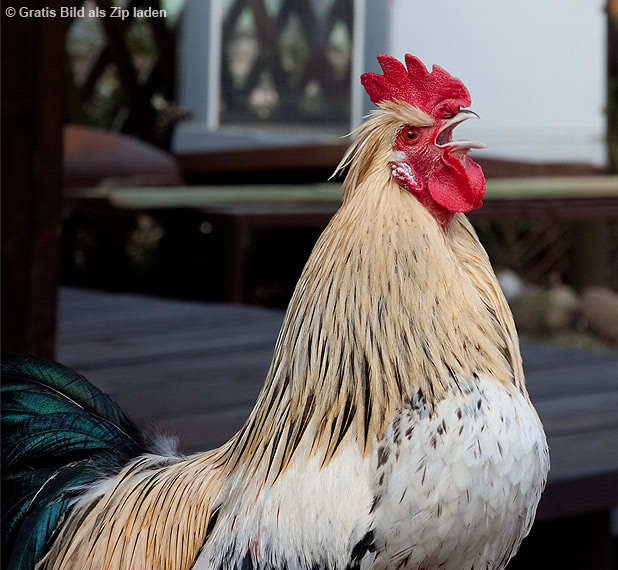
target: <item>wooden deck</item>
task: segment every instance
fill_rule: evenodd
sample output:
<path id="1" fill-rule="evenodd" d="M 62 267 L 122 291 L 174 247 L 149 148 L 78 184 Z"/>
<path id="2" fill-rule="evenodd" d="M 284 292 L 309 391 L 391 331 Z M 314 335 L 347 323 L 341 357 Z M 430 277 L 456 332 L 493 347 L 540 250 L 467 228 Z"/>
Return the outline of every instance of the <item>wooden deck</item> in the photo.
<path id="1" fill-rule="evenodd" d="M 283 315 L 282 311 L 249 306 L 184 302 L 124 294 L 114 294 L 65 289 L 60 293 L 58 360 L 81 372 L 110 395 L 134 418 L 158 424 L 181 435 L 181 449 L 185 452 L 208 449 L 222 443 L 240 427 L 250 412 L 265 375 Z M 549 483 L 536 520 L 547 521 L 582 519 L 585 528 L 608 533 L 610 509 L 618 505 L 618 354 L 587 352 L 524 342 L 522 347 L 529 391 L 546 428 L 553 462 Z M 610 568 L 606 564 L 593 561 L 583 566 L 550 566 L 565 568 Z M 582 529 L 577 527 L 577 539 L 582 547 Z M 608 549 L 607 541 L 593 548 Z"/>

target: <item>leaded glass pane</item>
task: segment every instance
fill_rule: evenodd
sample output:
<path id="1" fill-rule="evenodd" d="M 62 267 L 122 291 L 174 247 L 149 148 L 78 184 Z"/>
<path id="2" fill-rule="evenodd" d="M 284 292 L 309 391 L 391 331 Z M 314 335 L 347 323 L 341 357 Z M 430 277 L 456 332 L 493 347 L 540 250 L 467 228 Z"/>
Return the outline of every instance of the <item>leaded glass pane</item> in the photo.
<path id="1" fill-rule="evenodd" d="M 220 121 L 222 125 L 243 123 L 296 124 L 326 124 L 330 126 L 349 125 L 350 114 L 353 0 L 222 0 L 222 51 L 220 105 Z"/>

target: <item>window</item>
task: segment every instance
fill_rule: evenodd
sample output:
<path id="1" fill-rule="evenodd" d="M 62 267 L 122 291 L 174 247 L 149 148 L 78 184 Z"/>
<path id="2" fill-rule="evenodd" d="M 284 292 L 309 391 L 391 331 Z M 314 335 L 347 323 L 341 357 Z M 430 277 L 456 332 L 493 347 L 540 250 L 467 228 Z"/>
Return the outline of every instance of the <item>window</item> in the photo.
<path id="1" fill-rule="evenodd" d="M 358 80 L 360 73 L 375 65 L 375 52 L 384 51 L 375 47 L 375 38 L 385 38 L 386 10 L 376 10 L 380 3 L 367 3 L 363 0 L 188 0 L 184 10 L 181 37 L 180 80 L 180 100 L 192 113 L 191 118 L 177 127 L 174 146 L 177 151 L 246 148 L 268 145 L 276 146 L 336 141 L 359 123 L 369 106 Z M 366 42 L 365 24 L 371 15 L 373 42 Z"/>

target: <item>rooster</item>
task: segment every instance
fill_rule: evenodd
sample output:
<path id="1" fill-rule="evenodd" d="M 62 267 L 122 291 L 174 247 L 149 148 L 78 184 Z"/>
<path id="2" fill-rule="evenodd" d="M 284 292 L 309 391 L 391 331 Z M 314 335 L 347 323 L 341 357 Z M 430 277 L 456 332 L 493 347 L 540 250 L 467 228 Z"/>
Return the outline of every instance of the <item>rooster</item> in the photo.
<path id="1" fill-rule="evenodd" d="M 243 427 L 221 448 L 185 457 L 176 453 L 164 440 L 146 438 L 107 397 L 76 373 L 57 364 L 26 357 L 8 358 L 4 363 L 3 542 L 8 568 L 48 570 L 90 569 L 235 570 L 380 570 L 385 569 L 440 570 L 503 569 L 530 529 L 550 465 L 543 428 L 527 394 L 515 326 L 488 259 L 464 213 L 481 206 L 485 184 L 481 169 L 467 154 L 483 144 L 470 140 L 452 141 L 453 128 L 471 116 L 470 97 L 464 84 L 436 65 L 429 71 L 417 58 L 407 55 L 404 63 L 381 54 L 382 74 L 365 73 L 360 80 L 377 107 L 361 127 L 337 171 L 346 170 L 342 206 L 320 237 L 304 269 L 287 310 L 265 383 L 253 410 Z"/>

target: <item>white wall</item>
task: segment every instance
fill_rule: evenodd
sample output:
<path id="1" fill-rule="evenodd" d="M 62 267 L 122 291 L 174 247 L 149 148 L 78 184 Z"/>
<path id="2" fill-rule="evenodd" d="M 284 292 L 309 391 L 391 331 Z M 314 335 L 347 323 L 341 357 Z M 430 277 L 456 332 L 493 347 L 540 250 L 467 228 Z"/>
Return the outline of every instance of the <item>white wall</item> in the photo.
<path id="1" fill-rule="evenodd" d="M 390 0 L 388 43 L 390 54 L 401 60 L 406 52 L 416 55 L 429 67 L 435 62 L 464 81 L 472 96 L 472 109 L 481 116 L 482 121 L 470 121 L 456 130 L 456 138 L 475 137 L 490 145 L 483 155 L 530 161 L 581 162 L 602 165 L 606 163 L 605 129 L 606 81 L 606 17 L 604 11 L 605 0 L 521 0 L 514 2 L 499 0 Z"/>

